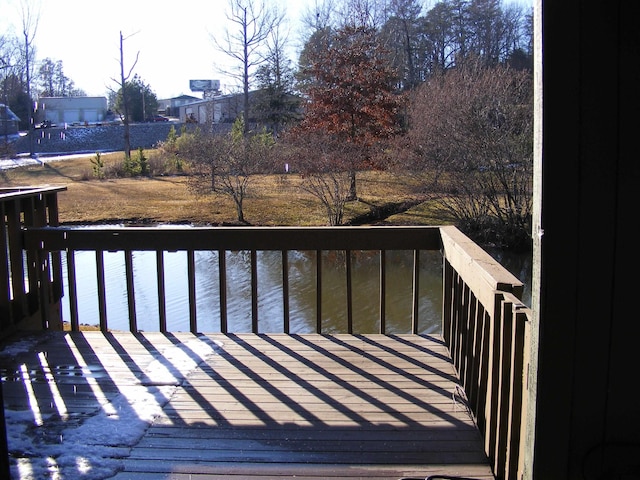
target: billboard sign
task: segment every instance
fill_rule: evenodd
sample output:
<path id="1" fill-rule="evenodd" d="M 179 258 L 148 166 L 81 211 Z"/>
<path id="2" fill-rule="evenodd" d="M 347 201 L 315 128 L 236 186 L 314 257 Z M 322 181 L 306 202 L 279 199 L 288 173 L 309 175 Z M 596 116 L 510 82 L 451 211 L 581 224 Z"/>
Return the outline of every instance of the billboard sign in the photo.
<path id="1" fill-rule="evenodd" d="M 193 92 L 202 92 L 216 90 L 220 89 L 220 80 L 190 80 L 189 85 L 190 83 L 190 90 Z"/>

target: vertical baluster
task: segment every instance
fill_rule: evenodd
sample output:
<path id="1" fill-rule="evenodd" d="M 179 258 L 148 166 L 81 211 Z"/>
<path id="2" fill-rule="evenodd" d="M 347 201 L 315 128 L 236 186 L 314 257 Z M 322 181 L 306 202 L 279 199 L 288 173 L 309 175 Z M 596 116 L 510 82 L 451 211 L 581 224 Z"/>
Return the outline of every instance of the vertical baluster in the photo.
<path id="1" fill-rule="evenodd" d="M 55 302 L 59 302 L 63 295 L 62 265 L 61 252 L 50 252 L 52 275 L 52 298 Z M 59 215 L 57 197 L 57 193 L 51 193 L 45 196 L 45 199 L 47 207 L 47 213 L 48 219 L 46 224 L 50 226 L 59 226 Z"/>
<path id="2" fill-rule="evenodd" d="M 252 316 L 252 333 L 258 333 L 258 297 L 257 274 L 257 253 L 255 250 L 251 250 L 250 254 L 251 282 L 251 294 Z"/>
<path id="3" fill-rule="evenodd" d="M 289 292 L 288 253 L 286 250 L 282 250 L 282 278 L 283 300 L 283 332 L 288 335 L 290 331 L 290 315 Z"/>
<path id="4" fill-rule="evenodd" d="M 322 332 L 322 251 L 317 249 L 316 254 L 316 333 L 321 334 Z"/>
<path id="5" fill-rule="evenodd" d="M 462 321 L 463 295 L 467 288 L 467 287 L 460 275 L 456 272 L 454 276 L 454 294 L 453 298 L 454 304 L 453 310 L 454 318 L 452 323 L 453 327 L 451 336 L 450 353 L 455 366 L 459 369 L 459 353 L 460 333 L 462 326 Z"/>
<path id="6" fill-rule="evenodd" d="M 417 248 L 415 251 L 414 249 L 413 274 L 413 298 L 412 321 L 412 334 L 418 334 L 419 312 L 419 284 L 420 262 L 420 252 Z"/>
<path id="7" fill-rule="evenodd" d="M 159 331 L 165 333 L 167 330 L 166 305 L 165 271 L 164 273 L 164 252 L 159 249 L 156 253 L 157 286 L 158 292 L 158 300 L 159 322 Z"/>
<path id="8" fill-rule="evenodd" d="M 195 266 L 195 254 L 193 250 L 188 250 L 187 254 L 188 260 L 188 280 L 189 302 L 190 331 L 192 333 L 197 333 L 197 319 L 196 296 Z"/>
<path id="9" fill-rule="evenodd" d="M 347 334 L 353 334 L 353 309 L 352 286 L 352 259 L 351 250 L 346 250 L 345 253 L 346 273 L 347 305 Z"/>
<path id="10" fill-rule="evenodd" d="M 11 301 L 12 296 L 11 291 L 10 279 L 9 258 L 8 228 L 5 215 L 5 201 L 0 204 L 0 330 L 8 328 L 12 320 Z"/>
<path id="11" fill-rule="evenodd" d="M 477 300 L 474 294 L 469 289 L 469 298 L 466 310 L 466 321 L 463 341 L 464 347 L 464 373 L 460 372 L 459 376 L 467 393 L 469 399 L 469 393 L 473 388 L 474 378 L 473 374 L 474 362 L 475 360 L 473 354 L 475 339 L 475 321 Z"/>
<path id="12" fill-rule="evenodd" d="M 125 272 L 126 276 L 127 298 L 129 318 L 129 328 L 131 332 L 137 332 L 137 321 L 135 303 L 135 294 L 133 272 L 133 267 L 132 250 L 124 250 L 125 258 Z"/>
<path id="13" fill-rule="evenodd" d="M 478 425 L 482 432 L 487 432 L 487 420 L 485 406 L 487 402 L 488 398 L 490 372 L 489 367 L 491 326 L 492 322 L 490 316 L 481 304 L 479 304 L 477 317 L 481 324 L 481 338 L 479 361 L 478 388 L 477 402 L 475 404 L 475 411 Z"/>
<path id="14" fill-rule="evenodd" d="M 500 338 L 503 320 L 501 313 L 501 294 L 496 293 L 491 314 L 492 320 L 490 321 L 488 362 L 487 371 L 488 375 L 487 386 L 485 410 L 486 414 L 486 421 L 485 448 L 490 459 L 497 459 L 496 451 L 498 430 L 498 404 L 500 369 Z"/>
<path id="15" fill-rule="evenodd" d="M 49 306 L 52 301 L 51 296 L 49 253 L 43 250 L 38 250 L 35 256 L 37 273 L 38 285 L 38 289 L 29 294 L 34 295 L 38 302 L 38 309 L 40 313 L 41 326 L 44 331 L 54 327 L 53 319 L 50 316 L 50 310 Z M 53 329 L 62 330 L 62 325 L 58 321 Z"/>
<path id="16" fill-rule="evenodd" d="M 450 346 L 451 342 L 452 314 L 453 278 L 453 269 L 447 258 L 443 256 L 443 291 L 442 332 L 443 338 L 447 346 Z"/>
<path id="17" fill-rule="evenodd" d="M 77 292 L 76 270 L 75 263 L 75 252 L 72 250 L 67 250 L 66 259 L 67 257 L 67 272 L 68 286 L 70 319 L 71 331 L 79 331 L 78 307 Z"/>
<path id="18" fill-rule="evenodd" d="M 475 412 L 474 406 L 477 402 L 478 394 L 480 367 L 482 344 L 482 319 L 478 311 L 479 307 L 479 303 L 475 295 L 470 315 L 471 325 L 469 347 L 469 367 L 467 397 L 472 408 Z"/>
<path id="19" fill-rule="evenodd" d="M 381 249 L 380 254 L 380 271 L 379 304 L 380 326 L 379 334 L 386 334 L 386 251 Z"/>
<path id="20" fill-rule="evenodd" d="M 456 365 L 458 372 L 459 379 L 463 382 L 463 388 L 465 381 L 465 376 L 467 372 L 467 367 L 466 363 L 468 358 L 467 353 L 468 349 L 469 329 L 469 310 L 473 295 L 468 285 L 465 283 L 462 288 L 462 300 L 460 312 L 460 328 L 458 332 L 458 339 L 456 349 L 456 354 L 457 360 Z"/>
<path id="21" fill-rule="evenodd" d="M 40 282 L 39 273 L 39 257 L 38 252 L 28 248 L 26 252 L 27 274 L 28 292 L 26 295 L 27 305 L 27 311 L 29 315 L 33 314 L 40 308 L 38 291 Z M 34 226 L 38 226 L 37 218 L 39 217 L 36 204 L 36 198 L 32 196 L 22 199 L 22 211 L 24 219 L 24 227 Z"/>
<path id="22" fill-rule="evenodd" d="M 526 428 L 526 422 L 525 418 L 526 404 L 524 397 L 526 387 L 528 348 L 528 330 L 527 315 L 516 311 L 514 316 L 513 343 L 511 387 L 509 429 L 508 435 L 509 439 L 507 466 L 507 478 L 518 478 L 518 473 L 523 467 L 523 445 Z"/>
<path id="23" fill-rule="evenodd" d="M 98 250 L 95 252 L 96 256 L 97 289 L 98 297 L 99 318 L 100 324 L 100 330 L 103 332 L 107 332 L 108 328 L 107 319 L 106 300 L 105 279 L 104 261 L 103 252 Z"/>
<path id="24" fill-rule="evenodd" d="M 6 211 L 7 217 L 9 252 L 9 258 L 11 274 L 11 281 L 13 297 L 13 315 L 14 321 L 20 320 L 27 315 L 28 309 L 26 292 L 24 282 L 24 276 L 25 274 L 23 261 L 21 237 L 20 208 L 21 200 L 10 201 Z"/>
<path id="25" fill-rule="evenodd" d="M 228 328 L 227 323 L 227 293 L 226 270 L 226 252 L 223 250 L 219 250 L 218 253 L 219 275 L 220 309 L 220 329 L 221 333 L 227 333 Z"/>
<path id="26" fill-rule="evenodd" d="M 509 400 L 512 386 L 511 379 L 512 375 L 513 343 L 514 316 L 513 303 L 503 298 L 501 310 L 501 315 L 503 320 L 499 335 L 498 376 L 498 389 L 496 415 L 497 419 L 496 446 L 496 472 L 506 473 L 508 440 L 510 412 Z"/>

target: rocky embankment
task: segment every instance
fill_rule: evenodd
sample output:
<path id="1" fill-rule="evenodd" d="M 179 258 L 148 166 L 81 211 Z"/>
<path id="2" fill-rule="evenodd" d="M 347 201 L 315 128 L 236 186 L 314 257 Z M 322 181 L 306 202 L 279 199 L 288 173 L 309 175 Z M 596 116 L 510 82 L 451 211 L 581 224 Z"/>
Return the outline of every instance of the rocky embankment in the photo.
<path id="1" fill-rule="evenodd" d="M 41 155 L 57 155 L 75 153 L 92 153 L 124 150 L 124 125 L 104 125 L 100 126 L 93 125 L 87 126 L 52 127 L 34 130 L 34 153 Z M 132 150 L 141 147 L 146 149 L 154 147 L 157 143 L 166 139 L 172 124 L 168 122 L 158 123 L 130 124 L 130 142 Z M 29 138 L 23 135 L 13 146 L 15 153 L 22 154 L 30 152 Z M 178 132 L 182 124 L 173 124 Z"/>

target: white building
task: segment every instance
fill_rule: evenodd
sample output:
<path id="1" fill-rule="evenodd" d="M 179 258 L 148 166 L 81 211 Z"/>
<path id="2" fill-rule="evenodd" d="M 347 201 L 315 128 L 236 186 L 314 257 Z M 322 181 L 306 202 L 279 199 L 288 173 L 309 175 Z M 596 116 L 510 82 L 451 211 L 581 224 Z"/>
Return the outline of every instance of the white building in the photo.
<path id="1" fill-rule="evenodd" d="M 36 123 L 40 123 L 46 121 L 56 125 L 67 124 L 84 124 L 105 122 L 107 114 L 107 101 L 106 97 L 41 97 L 36 106 Z"/>

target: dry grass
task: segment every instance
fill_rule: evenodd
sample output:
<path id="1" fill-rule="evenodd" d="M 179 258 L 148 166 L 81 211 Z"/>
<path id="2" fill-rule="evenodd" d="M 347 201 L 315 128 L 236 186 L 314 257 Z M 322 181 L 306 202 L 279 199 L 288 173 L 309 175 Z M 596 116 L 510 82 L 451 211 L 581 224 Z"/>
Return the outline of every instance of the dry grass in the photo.
<path id="1" fill-rule="evenodd" d="M 42 166 L 21 167 L 0 172 L 0 186 L 66 185 L 67 191 L 59 195 L 60 222 L 65 223 L 119 223 L 124 222 L 161 223 L 234 224 L 236 217 L 235 206 L 228 196 L 214 195 L 198 198 L 188 190 L 186 176 L 167 176 L 100 180 L 92 179 L 91 162 L 92 155 L 82 158 L 76 158 L 46 163 Z M 283 175 L 274 174 L 253 177 L 244 206 L 245 219 L 253 225 L 295 225 L 306 226 L 327 224 L 325 213 L 319 201 L 300 188 L 301 178 L 295 174 Z M 421 198 L 412 179 L 384 172 L 360 172 L 358 178 L 358 193 L 362 201 L 347 204 L 345 215 L 346 221 L 370 211 L 371 207 Z M 401 214 L 395 215 L 385 220 L 385 224 L 437 224 L 450 223 L 432 202 L 427 201 Z M 101 155 L 107 167 L 121 161 L 122 153 Z"/>

